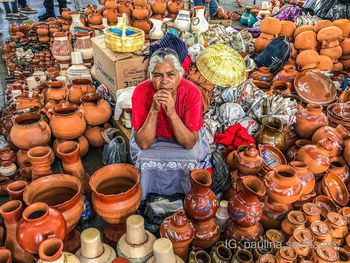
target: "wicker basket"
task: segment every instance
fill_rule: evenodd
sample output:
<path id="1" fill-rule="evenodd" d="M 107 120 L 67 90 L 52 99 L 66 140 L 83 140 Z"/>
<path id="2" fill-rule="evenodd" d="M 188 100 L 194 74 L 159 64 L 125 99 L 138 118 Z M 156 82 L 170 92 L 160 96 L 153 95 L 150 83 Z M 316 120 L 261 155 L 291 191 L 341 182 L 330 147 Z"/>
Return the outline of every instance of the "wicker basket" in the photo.
<path id="1" fill-rule="evenodd" d="M 144 47 L 145 37 L 144 31 L 134 27 L 126 26 L 126 22 L 127 16 L 123 14 L 123 27 L 113 26 L 109 27 L 105 30 L 104 35 L 105 46 L 114 52 L 135 52 L 140 50 Z"/>

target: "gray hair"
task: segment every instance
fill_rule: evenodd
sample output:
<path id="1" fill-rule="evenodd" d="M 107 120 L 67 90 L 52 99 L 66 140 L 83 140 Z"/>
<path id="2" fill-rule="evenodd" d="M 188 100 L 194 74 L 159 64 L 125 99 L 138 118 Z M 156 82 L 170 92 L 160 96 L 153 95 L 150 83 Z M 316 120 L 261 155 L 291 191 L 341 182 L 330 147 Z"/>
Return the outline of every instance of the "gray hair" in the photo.
<path id="1" fill-rule="evenodd" d="M 150 77 L 151 81 L 153 78 L 153 73 L 155 68 L 158 64 L 162 64 L 166 61 L 170 62 L 178 72 L 181 78 L 184 74 L 184 70 L 181 65 L 178 59 L 175 55 L 171 54 L 168 54 L 164 56 L 156 54 L 150 58 L 148 70 Z"/>

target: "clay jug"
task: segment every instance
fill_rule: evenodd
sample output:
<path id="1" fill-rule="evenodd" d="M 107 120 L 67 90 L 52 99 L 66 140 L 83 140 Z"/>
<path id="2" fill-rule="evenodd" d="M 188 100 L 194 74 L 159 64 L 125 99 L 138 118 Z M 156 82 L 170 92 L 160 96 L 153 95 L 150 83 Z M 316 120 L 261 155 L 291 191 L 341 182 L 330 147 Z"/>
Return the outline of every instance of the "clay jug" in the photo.
<path id="1" fill-rule="evenodd" d="M 0 212 L 3 218 L 6 228 L 6 235 L 5 246 L 10 249 L 12 256 L 13 254 L 13 258 L 16 262 L 23 263 L 33 263 L 34 261 L 33 256 L 29 253 L 24 250 L 19 244 L 16 237 L 17 233 L 17 227 L 22 215 L 23 207 L 22 202 L 18 200 L 12 200 L 14 201 L 9 201 L 4 204 L 0 207 Z"/>
<path id="2" fill-rule="evenodd" d="M 237 150 L 234 154 L 233 161 L 233 167 L 234 167 L 241 173 L 247 175 L 253 175 L 258 173 L 262 170 L 263 166 L 263 161 L 261 157 L 259 152 L 256 147 L 254 143 L 249 145 L 243 145 L 239 146 Z"/>
<path id="3" fill-rule="evenodd" d="M 331 157 L 340 155 L 344 147 L 344 141 L 349 138 L 350 135 L 346 128 L 342 125 L 340 124 L 335 128 L 334 128 L 330 126 L 324 126 L 316 130 L 312 137 L 312 141 L 315 145 L 318 141 L 329 138 L 333 141 L 333 152 L 331 152 Z"/>
<path id="4" fill-rule="evenodd" d="M 322 173 L 328 170 L 328 169 L 330 165 L 330 153 L 333 149 L 333 141 L 328 139 L 325 139 L 318 142 L 317 145 L 306 145 L 300 148 L 296 156 L 296 160 L 301 161 L 307 164 L 311 172 L 315 175 Z"/>
<path id="5" fill-rule="evenodd" d="M 62 240 L 64 239 L 66 232 L 66 222 L 63 216 L 57 209 L 49 207 L 46 203 L 38 202 L 28 206 L 23 212 L 22 218 L 18 225 L 17 238 L 19 244 L 23 248 L 28 252 L 32 253 L 37 254 L 39 249 L 40 244 L 51 235 Z"/>
<path id="6" fill-rule="evenodd" d="M 95 93 L 90 93 L 81 97 L 81 104 L 80 109 L 83 111 L 85 120 L 88 125 L 100 125 L 108 121 L 111 116 L 112 110 L 112 109 L 109 103 L 105 100 L 99 94 Z"/>
<path id="7" fill-rule="evenodd" d="M 77 138 L 82 135 L 86 127 L 86 123 L 82 111 L 76 105 L 69 103 L 58 103 L 52 110 L 48 110 L 47 114 L 50 120 L 50 126 L 53 134 L 56 138 L 68 140 Z"/>
<path id="8" fill-rule="evenodd" d="M 327 117 L 322 111 L 322 106 L 315 104 L 308 104 L 306 109 L 299 110 L 296 116 L 296 121 L 295 130 L 299 137 L 307 139 L 310 139 L 316 130 L 324 126 L 328 126 L 329 122 Z"/>
<path id="9" fill-rule="evenodd" d="M 266 190 L 264 184 L 258 177 L 254 176 L 245 176 L 241 178 L 242 182 L 241 191 L 230 199 L 228 209 L 230 218 L 236 224 L 244 227 L 248 227 L 253 225 L 260 221 L 262 215 L 263 209 L 263 205 L 258 198 L 262 198 L 266 194 Z"/>
<path id="10" fill-rule="evenodd" d="M 59 155 L 59 158 L 61 158 L 64 172 L 68 174 L 72 175 L 78 179 L 82 187 L 81 190 L 83 194 L 85 192 L 85 188 L 86 180 L 88 177 L 82 164 L 80 157 L 80 152 L 79 143 L 78 143 L 74 141 L 67 141 L 60 143 L 57 147 L 57 151 Z"/>
<path id="11" fill-rule="evenodd" d="M 296 170 L 292 167 L 288 165 L 280 165 L 275 168 L 271 171 L 266 174 L 264 180 L 265 185 L 267 194 L 272 201 L 281 203 L 286 204 L 292 203 L 299 200 L 302 194 L 302 184 L 297 174 Z"/>
<path id="12" fill-rule="evenodd" d="M 167 6 L 168 12 L 171 14 L 173 14 L 178 15 L 176 14 L 180 11 L 178 10 L 184 9 L 184 5 L 182 1 L 180 0 L 170 0 L 169 2 L 168 0 Z"/>
<path id="13" fill-rule="evenodd" d="M 40 260 L 36 262 L 39 263 L 59 262 L 70 263 L 80 263 L 79 259 L 75 256 L 72 254 L 67 252 L 63 252 L 63 241 L 57 238 L 50 238 L 45 240 L 40 244 L 39 249 L 39 256 Z"/>
<path id="14" fill-rule="evenodd" d="M 13 125 L 10 132 L 10 138 L 13 144 L 14 144 L 21 149 L 28 150 L 33 147 L 38 146 L 46 145 L 50 140 L 51 136 L 51 132 L 50 128 L 46 122 L 45 122 L 40 114 L 32 113 L 25 113 L 13 117 Z"/>
<path id="15" fill-rule="evenodd" d="M 51 166 L 51 162 L 50 158 L 52 153 L 52 149 L 46 146 L 39 146 L 30 149 L 27 154 L 31 163 L 32 167 L 32 180 L 34 180 L 44 176 L 52 174 Z"/>
<path id="16" fill-rule="evenodd" d="M 215 243 L 219 241 L 220 237 L 220 230 L 217 222 L 215 218 L 213 216 L 212 218 L 202 221 L 195 220 L 191 220 L 195 228 L 195 236 L 192 242 L 192 245 L 195 246 L 205 249 L 211 248 Z"/>
<path id="17" fill-rule="evenodd" d="M 252 73 L 251 76 L 254 80 L 264 81 L 267 82 L 271 82 L 273 78 L 273 74 L 271 72 L 270 74 L 270 69 L 266 67 L 260 67 L 259 70 Z"/>
<path id="18" fill-rule="evenodd" d="M 284 151 L 285 149 L 286 143 L 285 138 L 283 132 L 283 126 L 281 120 L 277 118 L 273 117 L 263 117 L 262 122 L 263 126 L 257 137 L 257 142 L 261 144 L 269 144 L 278 148 L 279 150 Z"/>
<path id="19" fill-rule="evenodd" d="M 72 81 L 72 85 L 70 88 L 68 92 L 68 101 L 75 104 L 80 104 L 81 102 L 80 100 L 82 96 L 87 94 L 90 93 L 94 93 L 96 92 L 96 88 L 93 85 L 91 80 L 85 79 L 75 79 Z"/>
<path id="20" fill-rule="evenodd" d="M 48 81 L 49 88 L 47 91 L 46 95 L 47 99 L 55 101 L 59 101 L 65 99 L 67 95 L 68 89 L 65 85 L 65 83 L 61 81 L 50 81 L 49 83 Z"/>
<path id="21" fill-rule="evenodd" d="M 157 0 L 151 4 L 152 12 L 156 14 L 164 14 L 167 8 L 167 4 L 165 0 Z"/>
<path id="22" fill-rule="evenodd" d="M 309 194 L 314 190 L 316 181 L 314 176 L 308 168 L 308 167 L 305 163 L 298 161 L 292 161 L 290 164 L 296 171 L 297 176 L 300 178 L 301 183 L 303 187 L 303 191 L 302 194 L 305 195 Z"/>
<path id="23" fill-rule="evenodd" d="M 115 24 L 118 20 L 118 14 L 115 10 L 111 9 L 108 8 L 103 11 L 103 17 L 106 17 L 107 18 L 107 22 L 110 24 Z"/>
<path id="24" fill-rule="evenodd" d="M 295 66 L 291 65 L 286 65 L 282 68 L 284 69 L 278 73 L 277 74 L 274 78 L 274 81 L 282 81 L 292 83 L 290 84 L 294 85 L 294 80 L 296 76 L 298 73 L 298 71 L 296 71 Z"/>
<path id="25" fill-rule="evenodd" d="M 186 194 L 184 202 L 184 208 L 186 212 L 190 219 L 199 220 L 206 220 L 214 217 L 217 211 L 219 204 L 217 199 L 214 193 L 210 188 L 212 181 L 211 176 L 207 170 L 202 169 L 198 169 L 192 171 L 190 175 L 192 188 L 190 192 Z"/>
<path id="26" fill-rule="evenodd" d="M 149 33 L 151 28 L 150 25 L 147 20 L 135 20 L 132 22 L 132 26 L 142 30 L 147 34 Z"/>
<path id="27" fill-rule="evenodd" d="M 160 228 L 160 236 L 170 239 L 173 244 L 174 251 L 176 255 L 180 256 L 184 261 L 186 261 L 189 249 L 189 245 L 192 241 L 195 235 L 195 229 L 192 223 L 187 218 L 183 209 L 179 209 L 175 214 L 165 219 L 162 224 Z"/>
<path id="28" fill-rule="evenodd" d="M 101 25 L 102 23 L 102 17 L 100 13 L 98 12 L 92 12 L 92 13 L 88 15 L 88 21 L 89 25 Z"/>

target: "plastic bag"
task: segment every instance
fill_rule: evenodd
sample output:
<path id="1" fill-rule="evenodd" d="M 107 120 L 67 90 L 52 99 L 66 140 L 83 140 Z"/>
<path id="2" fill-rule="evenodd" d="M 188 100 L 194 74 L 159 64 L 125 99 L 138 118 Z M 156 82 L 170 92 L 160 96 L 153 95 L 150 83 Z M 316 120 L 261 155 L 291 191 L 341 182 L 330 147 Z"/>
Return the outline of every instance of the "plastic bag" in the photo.
<path id="1" fill-rule="evenodd" d="M 123 137 L 121 136 L 116 136 L 116 137 L 112 139 L 110 143 L 106 144 L 104 147 L 102 156 L 104 165 L 119 163 L 127 163 L 128 158 L 127 154 L 126 143 Z"/>

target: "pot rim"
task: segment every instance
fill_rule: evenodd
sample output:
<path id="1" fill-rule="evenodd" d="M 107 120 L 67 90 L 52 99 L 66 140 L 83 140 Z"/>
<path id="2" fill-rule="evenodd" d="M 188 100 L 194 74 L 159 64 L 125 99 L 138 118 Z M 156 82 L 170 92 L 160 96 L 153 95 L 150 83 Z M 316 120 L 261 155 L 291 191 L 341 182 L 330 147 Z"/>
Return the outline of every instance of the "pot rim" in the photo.
<path id="1" fill-rule="evenodd" d="M 14 123 L 15 125 L 24 126 L 31 126 L 37 124 L 42 121 L 43 118 L 41 114 L 37 113 L 20 113 L 22 114 L 15 115 L 14 118 Z M 23 117 L 21 118 L 28 117 L 33 117 L 31 118 L 37 117 L 37 121 L 36 119 L 34 122 L 27 124 L 23 124 L 19 122 L 18 121 L 19 118 Z"/>

